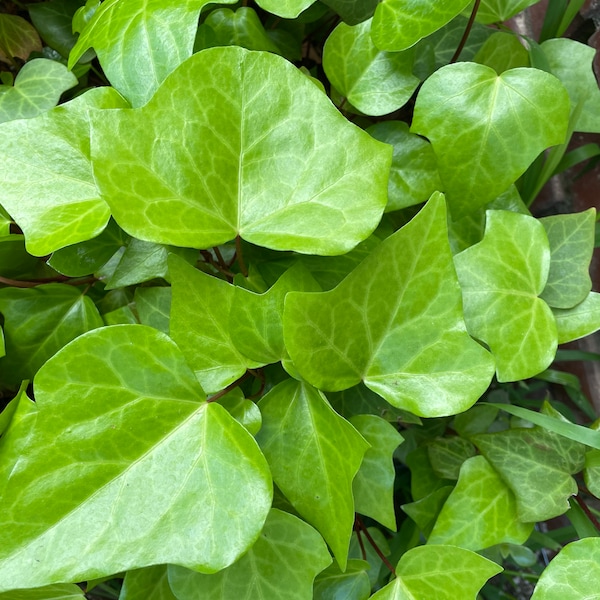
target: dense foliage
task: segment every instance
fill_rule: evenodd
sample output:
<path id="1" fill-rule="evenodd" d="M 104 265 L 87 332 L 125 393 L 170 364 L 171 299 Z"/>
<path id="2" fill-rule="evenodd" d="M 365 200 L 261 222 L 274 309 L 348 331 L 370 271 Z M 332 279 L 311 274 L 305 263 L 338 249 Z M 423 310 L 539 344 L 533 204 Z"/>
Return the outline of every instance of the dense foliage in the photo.
<path id="1" fill-rule="evenodd" d="M 595 237 L 595 211 L 537 217 L 529 210 L 544 184 L 557 172 L 600 153 L 598 146 L 568 150 L 573 132 L 600 133 L 600 92 L 592 70 L 593 48 L 563 35 L 584 2 L 550 1 L 538 39 L 517 34 L 503 23 L 536 0 L 257 0 L 253 2 L 194 0 L 54 0 L 7 4 L 0 16 L 0 304 L 3 338 L 0 378 L 5 407 L 0 416 L 0 600 L 101 598 L 178 600 L 301 599 L 453 600 L 510 598 L 526 580 L 535 583 L 534 600 L 587 598 L 600 584 L 600 545 L 595 506 L 600 495 L 600 441 L 594 409 L 580 393 L 568 404 L 556 402 L 543 382 L 561 378 L 552 366 L 559 346 L 600 329 L 600 300 L 587 274 Z M 549 528 L 547 521 L 562 516 L 562 529 Z"/>

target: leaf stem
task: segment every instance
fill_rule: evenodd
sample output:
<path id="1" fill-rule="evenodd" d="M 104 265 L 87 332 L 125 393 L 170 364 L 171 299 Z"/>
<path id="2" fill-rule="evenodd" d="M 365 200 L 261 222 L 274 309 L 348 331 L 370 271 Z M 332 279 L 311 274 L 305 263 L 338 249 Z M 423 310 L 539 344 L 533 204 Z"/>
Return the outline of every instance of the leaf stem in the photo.
<path id="1" fill-rule="evenodd" d="M 239 378 L 230 384 L 222 390 L 216 393 L 208 399 L 207 397 L 207 402 L 213 402 L 219 399 L 240 385 L 251 373 L 248 369 L 240 378 Z"/>
<path id="2" fill-rule="evenodd" d="M 594 526 L 596 530 L 600 532 L 600 523 L 594 514 L 592 513 L 587 505 L 582 498 L 578 494 L 574 497 L 577 502 L 590 521 Z"/>
<path id="3" fill-rule="evenodd" d="M 266 383 L 266 381 L 264 373 L 262 369 L 248 369 L 248 372 L 260 381 L 260 386 L 258 391 L 247 399 L 253 400 L 263 395 Z"/>
<path id="4" fill-rule="evenodd" d="M 22 288 L 31 288 L 50 283 L 61 283 L 78 286 L 79 285 L 92 284 L 99 280 L 94 277 L 90 277 L 82 279 L 80 278 L 70 278 L 67 276 L 61 275 L 56 277 L 26 281 L 13 279 L 0 276 L 0 283 L 11 287 Z"/>
<path id="5" fill-rule="evenodd" d="M 458 59 L 463 50 L 468 38 L 475 20 L 479 7 L 481 0 L 475 0 L 475 2 L 468 22 L 460 42 L 449 64 L 455 63 Z"/>
<path id="6" fill-rule="evenodd" d="M 377 554 L 384 564 L 392 574 L 396 575 L 395 569 L 393 566 L 385 556 L 381 550 L 368 531 L 368 530 L 358 515 L 355 516 L 355 523 L 365 536 Z"/>
<path id="7" fill-rule="evenodd" d="M 242 250 L 241 243 L 241 239 L 239 235 L 235 237 L 236 251 L 236 256 L 238 264 L 240 271 L 244 277 L 248 278 L 248 270 L 244 260 Z"/>
<path id="8" fill-rule="evenodd" d="M 209 264 L 226 277 L 229 282 L 233 282 L 234 275 L 226 266 L 222 266 L 218 261 L 216 261 L 208 250 L 201 250 L 200 253 L 205 263 Z"/>
<path id="9" fill-rule="evenodd" d="M 355 526 L 355 530 L 357 537 L 358 543 L 360 547 L 362 559 L 366 561 L 367 559 L 366 551 L 362 537 L 362 533 L 360 529 L 359 528 Z"/>

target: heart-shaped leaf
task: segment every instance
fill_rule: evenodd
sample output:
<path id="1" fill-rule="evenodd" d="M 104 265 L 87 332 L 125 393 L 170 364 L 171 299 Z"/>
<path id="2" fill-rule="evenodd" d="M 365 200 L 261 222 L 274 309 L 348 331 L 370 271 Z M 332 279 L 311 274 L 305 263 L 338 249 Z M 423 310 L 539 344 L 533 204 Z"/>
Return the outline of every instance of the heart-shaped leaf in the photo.
<path id="1" fill-rule="evenodd" d="M 145 107 L 135 110 L 117 110 L 104 114 L 93 124 L 93 157 L 95 178 L 119 225 L 133 236 L 148 241 L 201 249 L 225 243 L 239 236 L 252 243 L 275 249 L 320 254 L 345 254 L 374 230 L 385 207 L 391 150 L 348 122 L 313 83 L 285 59 L 268 53 L 252 52 L 236 47 L 219 47 L 201 51 L 175 70 Z"/>
<path id="2" fill-rule="evenodd" d="M 0 591 L 67 581 L 81 581 L 155 564 L 172 563 L 208 573 L 223 569 L 242 555 L 257 539 L 271 504 L 272 490 L 269 469 L 253 437 L 218 404 L 203 402 L 205 396 L 176 345 L 162 333 L 139 324 L 101 328 L 79 337 L 49 360 L 35 377 L 36 410 L 31 417 L 13 423 L 0 440 L 3 508 L 0 518 Z"/>
<path id="3" fill-rule="evenodd" d="M 542 70 L 526 68 L 512 69 L 499 75 L 490 67 L 469 62 L 452 64 L 441 68 L 425 81 L 417 97 L 412 130 L 430 139 L 437 156 L 440 175 L 453 217 L 458 218 L 491 201 L 505 191 L 527 168 L 544 149 L 564 142 L 570 113 L 570 103 L 567 92 L 558 79 Z"/>
<path id="4" fill-rule="evenodd" d="M 419 415 L 431 417 L 458 413 L 470 407 L 489 385 L 494 364 L 489 354 L 467 334 L 462 315 L 462 301 L 448 243 L 445 206 L 442 195 L 435 195 L 411 222 L 383 242 L 347 277 L 332 291 L 321 293 L 290 292 L 286 297 L 284 316 L 284 336 L 289 354 L 302 377 L 320 389 L 330 391 L 347 389 L 362 381 L 391 404 Z"/>

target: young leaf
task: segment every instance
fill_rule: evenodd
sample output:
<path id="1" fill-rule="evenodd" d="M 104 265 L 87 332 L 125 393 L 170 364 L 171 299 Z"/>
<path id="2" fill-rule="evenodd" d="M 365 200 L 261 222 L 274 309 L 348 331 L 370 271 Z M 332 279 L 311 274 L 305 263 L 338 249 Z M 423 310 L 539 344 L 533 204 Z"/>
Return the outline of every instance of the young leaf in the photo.
<path id="1" fill-rule="evenodd" d="M 496 370 L 499 381 L 514 381 L 532 376 L 546 369 L 554 358 L 557 346 L 556 324 L 552 312 L 546 303 L 539 297 L 546 284 L 550 262 L 550 250 L 545 230 L 539 221 L 531 217 L 507 211 L 488 211 L 485 235 L 482 241 L 455 256 L 456 269 L 463 293 L 465 317 L 469 333 L 487 344 L 496 360 Z"/>
<path id="2" fill-rule="evenodd" d="M 275 249 L 320 254 L 340 254 L 348 251 L 371 233 L 379 222 L 387 199 L 387 180 L 392 150 L 348 122 L 310 80 L 280 56 L 232 47 L 209 48 L 193 56 L 171 75 L 145 107 L 135 110 L 118 110 L 105 113 L 93 124 L 93 157 L 95 178 L 119 225 L 130 234 L 147 241 L 202 249 L 231 241 L 238 235 L 251 243 Z"/>
<path id="3" fill-rule="evenodd" d="M 285 298 L 284 335 L 289 354 L 302 377 L 321 390 L 338 391 L 351 387 L 363 380 L 366 386 L 379 394 L 391 404 L 419 415 L 428 417 L 455 414 L 469 408 L 488 387 L 493 369 L 493 362 L 489 354 L 467 334 L 462 317 L 461 297 L 448 244 L 445 207 L 442 195 L 434 195 L 424 209 L 407 225 L 379 245 L 346 279 L 330 292 L 312 294 L 292 292 Z"/>
<path id="4" fill-rule="evenodd" d="M 33 51 L 42 51 L 42 46 L 41 41 L 37 32 L 30 23 L 20 16 L 2 13 L 0 16 L 0 61 L 13 65 L 14 63 L 13 59 L 17 58 L 25 62 Z"/>
<path id="5" fill-rule="evenodd" d="M 461 469 L 458 483 L 444 504 L 428 539 L 428 544 L 441 544 L 457 546 L 476 551 L 501 543 L 511 542 L 517 544 L 524 544 L 533 529 L 533 524 L 521 522 L 517 514 L 517 507 L 514 494 L 483 456 L 475 456 L 466 460 Z"/>
<path id="6" fill-rule="evenodd" d="M 553 313 L 556 321 L 558 336 L 558 343 L 561 344 L 576 340 L 591 334 L 600 329 L 600 294 L 591 291 L 582 302 L 570 309 L 553 309 Z"/>
<path id="7" fill-rule="evenodd" d="M 80 581 L 155 564 L 172 563 L 208 573 L 225 568 L 246 552 L 259 535 L 271 504 L 272 493 L 269 469 L 252 436 L 217 403 L 204 403 L 204 394 L 175 343 L 155 330 L 138 324 L 100 328 L 76 339 L 43 365 L 34 382 L 38 418 L 26 428 L 12 425 L 0 441 L 0 470 L 2 485 L 3 510 L 0 516 L 0 592 L 64 581 Z"/>
<path id="8" fill-rule="evenodd" d="M 168 579 L 167 565 L 157 565 L 139 569 L 131 570 L 126 573 L 120 593 L 119 600 L 178 600 L 173 593 L 170 587 Z"/>
<path id="9" fill-rule="evenodd" d="M 34 117 L 56 106 L 62 93 L 78 84 L 77 78 L 60 63 L 42 58 L 37 58 L 24 65 L 17 75 L 13 87 L 0 85 L 0 123 L 18 119 L 26 119 Z"/>
<path id="10" fill-rule="evenodd" d="M 484 24 L 502 22 L 507 20 L 523 10 L 539 1 L 540 0 L 482 0 L 478 9 L 476 17 L 477 21 Z"/>
<path id="11" fill-rule="evenodd" d="M 358 470 L 368 445 L 359 433 L 344 419 L 337 414 L 319 391 L 305 383 L 288 379 L 271 390 L 259 403 L 263 419 L 263 425 L 257 436 L 257 440 L 269 464 L 275 482 L 301 516 L 317 528 L 331 548 L 341 568 L 345 568 L 354 519 L 354 505 L 352 495 L 352 481 Z M 290 470 L 290 462 L 293 458 L 296 466 Z"/>
<path id="12" fill-rule="evenodd" d="M 0 593 L 0 600 L 85 600 L 85 597 L 80 587 L 74 584 L 66 583 L 68 584 L 58 584 L 31 589 L 21 590 L 15 590 L 5 593 Z"/>
<path id="13" fill-rule="evenodd" d="M 178 600 L 237 600 L 241 597 L 250 598 L 276 598 L 280 600 L 308 600 L 311 596 L 314 577 L 331 563 L 331 558 L 322 537 L 308 524 L 294 516 L 276 509 L 271 509 L 261 534 L 256 542 L 244 556 L 233 565 L 217 573 L 209 575 L 197 573 L 179 567 L 169 566 L 169 582 Z"/>
<path id="14" fill-rule="evenodd" d="M 453 218 L 459 218 L 499 196 L 518 178 L 544 149 L 565 141 L 570 110 L 568 94 L 558 79 L 551 75 L 536 69 L 523 68 L 510 70 L 498 75 L 492 68 L 473 63 L 456 63 L 441 68 L 424 82 L 417 98 L 411 131 L 426 136 L 431 142 L 438 159 L 439 170 Z"/>

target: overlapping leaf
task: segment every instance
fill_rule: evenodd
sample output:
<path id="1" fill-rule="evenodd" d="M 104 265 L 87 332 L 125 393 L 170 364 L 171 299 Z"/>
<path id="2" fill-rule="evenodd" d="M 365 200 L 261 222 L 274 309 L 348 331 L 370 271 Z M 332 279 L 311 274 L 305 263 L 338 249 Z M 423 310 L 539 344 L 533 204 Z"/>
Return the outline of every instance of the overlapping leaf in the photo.
<path id="1" fill-rule="evenodd" d="M 343 598 L 346 600 L 366 600 L 370 597 L 371 585 L 367 571 L 369 564 L 362 560 L 350 559 L 344 572 L 342 572 L 336 562 L 320 573 L 315 581 L 312 600 L 334 600 L 337 598 Z"/>
<path id="2" fill-rule="evenodd" d="M 169 567 L 169 581 L 178 600 L 237 600 L 241 598 L 264 599 L 275 598 L 283 600 L 311 600 L 314 577 L 331 562 L 331 557 L 323 540 L 315 530 L 306 523 L 294 516 L 273 508 L 268 516 L 263 530 L 257 541 L 241 559 L 226 569 L 211 575 L 200 574 L 178 567 Z"/>
<path id="3" fill-rule="evenodd" d="M 494 69 L 496 73 L 500 74 L 507 70 L 522 67 L 528 67 L 530 63 L 528 51 L 515 34 L 506 32 L 497 32 L 490 36 L 481 47 L 474 58 L 474 62 L 486 65 Z"/>
<path id="4" fill-rule="evenodd" d="M 485 24 L 505 21 L 523 10 L 539 1 L 540 0 L 482 0 L 479 6 L 476 17 L 477 21 Z"/>
<path id="5" fill-rule="evenodd" d="M 485 236 L 482 241 L 454 257 L 464 301 L 465 318 L 469 332 L 489 346 L 496 360 L 497 377 L 501 381 L 514 381 L 532 376 L 547 368 L 554 358 L 557 346 L 557 332 L 554 317 L 548 305 L 539 297 L 547 281 L 550 263 L 550 250 L 545 230 L 539 221 L 531 217 L 507 211 L 488 211 Z"/>
<path id="6" fill-rule="evenodd" d="M 95 178 L 119 225 L 129 233 L 143 240 L 202 249 L 232 240 L 238 235 L 251 243 L 281 250 L 288 249 L 317 254 L 340 254 L 348 251 L 371 233 L 379 221 L 386 202 L 387 177 L 392 151 L 349 123 L 313 83 L 283 58 L 267 53 L 253 52 L 234 47 L 208 49 L 193 56 L 174 72 L 145 107 L 137 110 L 115 110 L 93 123 L 93 153 Z"/>
<path id="7" fill-rule="evenodd" d="M 231 564 L 253 544 L 259 534 L 271 504 L 271 479 L 268 467 L 253 438 L 220 405 L 203 403 L 204 394 L 178 348 L 166 336 L 148 327 L 133 325 L 101 328 L 77 338 L 46 363 L 35 378 L 36 410 L 31 417 L 14 422 L 0 441 L 3 509 L 0 519 L 0 591 L 39 586 L 62 581 L 81 581 L 154 564 L 171 563 L 206 572 L 215 572 Z"/>
<path id="8" fill-rule="evenodd" d="M 137 310 L 141 323 L 145 325 L 151 326 L 164 333 L 168 334 L 170 327 L 171 287 L 138 287 L 135 292 L 135 301 Z"/>
<path id="9" fill-rule="evenodd" d="M 323 4 L 327 5 L 339 14 L 344 21 L 349 25 L 355 25 L 362 22 L 371 17 L 372 17 L 378 4 L 379 0 L 321 0 Z"/>
<path id="10" fill-rule="evenodd" d="M 20 16 L 2 13 L 0 16 L 0 61 L 10 64 L 14 64 L 13 58 L 17 58 L 26 61 L 33 51 L 42 51 L 41 41 L 36 30 L 30 23 Z"/>
<path id="11" fill-rule="evenodd" d="M 438 416 L 458 413 L 470 407 L 488 387 L 494 364 L 489 354 L 467 334 L 462 317 L 461 297 L 448 244 L 444 201 L 441 195 L 433 197 L 422 211 L 406 226 L 382 243 L 345 279 L 332 291 L 314 294 L 292 292 L 286 297 L 284 317 L 284 335 L 288 351 L 302 377 L 320 389 L 334 391 L 346 389 L 362 381 L 392 404 L 421 416 Z"/>
<path id="12" fill-rule="evenodd" d="M 0 593 L 0 600 L 85 600 L 83 592 L 78 585 L 66 583 L 68 584 L 59 584 L 24 590 L 15 590 L 5 593 Z"/>
<path id="13" fill-rule="evenodd" d="M 354 518 L 354 505 L 352 495 L 352 481 L 358 470 L 368 445 L 356 430 L 334 411 L 319 391 L 305 383 L 289 379 L 274 387 L 259 403 L 264 424 L 256 437 L 271 469 L 274 481 L 302 517 L 315 526 L 330 546 L 341 569 L 345 568 Z"/>
<path id="14" fill-rule="evenodd" d="M 168 579 L 167 565 L 157 565 L 148 567 L 141 569 L 131 570 L 126 573 L 119 596 L 119 600 L 177 600 L 170 587 Z"/>
<path id="15" fill-rule="evenodd" d="M 441 68 L 425 81 L 417 98 L 412 129 L 416 133 L 426 136 L 431 142 L 438 158 L 438 167 L 453 217 L 458 218 L 491 201 L 505 191 L 527 168 L 545 148 L 564 142 L 570 113 L 570 104 L 567 92 L 558 79 L 543 71 L 528 68 L 512 69 L 499 75 L 490 67 L 473 63 L 456 63 Z"/>
<path id="16" fill-rule="evenodd" d="M 600 294 L 591 291 L 584 300 L 574 307 L 569 309 L 553 309 L 554 318 L 555 316 L 559 344 L 570 342 L 591 334 L 600 329 Z"/>
<path id="17" fill-rule="evenodd" d="M 317 0 L 257 0 L 258 5 L 265 10 L 286 19 L 294 19 L 303 11 L 312 5 Z"/>

